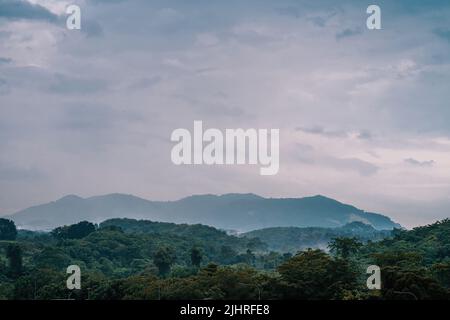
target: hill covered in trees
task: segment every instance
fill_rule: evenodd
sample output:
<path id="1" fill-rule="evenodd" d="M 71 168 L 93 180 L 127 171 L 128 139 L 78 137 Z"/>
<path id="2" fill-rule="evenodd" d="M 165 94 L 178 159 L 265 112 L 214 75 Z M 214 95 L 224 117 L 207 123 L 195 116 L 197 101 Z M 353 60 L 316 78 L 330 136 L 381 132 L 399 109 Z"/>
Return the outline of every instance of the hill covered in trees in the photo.
<path id="1" fill-rule="evenodd" d="M 354 237 L 363 242 L 380 240 L 390 236 L 392 231 L 386 230 L 377 230 L 371 226 L 360 222 L 353 222 L 344 226 L 336 228 L 330 228 L 310 227 L 306 228 L 290 227 L 282 227 L 261 229 L 242 234 L 243 237 L 252 238 L 257 238 L 267 244 L 270 250 L 295 253 L 308 248 L 318 248 L 326 250 L 330 241 L 335 238 L 342 237 Z"/>
<path id="2" fill-rule="evenodd" d="M 212 226 L 221 229 L 242 232 L 271 227 L 339 227 L 351 222 L 358 221 L 368 224 L 379 230 L 396 228 L 401 227 L 389 218 L 380 214 L 366 212 L 353 206 L 341 203 L 335 200 L 322 196 L 318 196 L 302 198 L 265 198 L 252 194 L 198 195 L 189 197 L 176 201 L 150 201 L 130 195 L 118 194 L 83 198 L 73 195 L 64 197 L 56 201 L 32 207 L 13 214 L 7 218 L 13 220 L 21 229 L 40 230 L 50 230 L 62 225 L 74 224 L 84 220 L 99 223 L 107 219 L 120 218 L 128 218 L 176 223 L 201 224 Z"/>
<path id="3" fill-rule="evenodd" d="M 355 234 L 345 233 L 349 230 L 360 230 L 368 227 L 357 224 L 351 224 L 340 231 L 339 237 L 331 239 L 326 251 L 318 249 L 304 249 L 294 254 L 287 252 L 273 252 L 260 238 L 236 237 L 208 226 L 196 225 L 182 225 L 125 219 L 112 219 L 98 225 L 86 222 L 56 228 L 50 232 L 37 232 L 21 230 L 15 233 L 10 221 L 0 218 L 0 299 L 7 299 L 260 299 L 450 299 L 450 221 L 446 220 L 408 231 L 396 229 L 384 240 L 365 242 Z M 79 265 L 82 271 L 82 286 L 80 290 L 71 291 L 66 288 L 66 267 L 74 264 Z M 368 265 L 381 266 L 382 290 L 369 290 L 366 286 Z"/>

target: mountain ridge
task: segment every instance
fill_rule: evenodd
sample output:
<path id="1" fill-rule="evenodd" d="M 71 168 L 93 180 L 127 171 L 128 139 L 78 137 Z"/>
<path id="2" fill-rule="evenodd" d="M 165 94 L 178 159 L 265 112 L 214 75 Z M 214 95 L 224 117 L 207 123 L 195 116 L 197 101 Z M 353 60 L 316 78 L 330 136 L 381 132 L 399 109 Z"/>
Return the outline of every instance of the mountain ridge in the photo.
<path id="1" fill-rule="evenodd" d="M 321 195 L 299 198 L 266 198 L 250 193 L 243 194 L 233 193 L 218 195 L 209 194 L 188 196 L 174 201 L 153 201 L 127 194 L 115 193 L 84 198 L 74 195 L 67 195 L 55 201 L 27 208 L 8 216 L 20 227 L 35 230 L 46 230 L 63 225 L 76 223 L 85 220 L 98 223 L 105 220 L 115 218 L 128 218 L 167 222 L 195 224 L 199 223 L 226 230 L 234 230 L 242 232 L 272 227 L 338 227 L 354 221 L 358 221 L 371 225 L 377 229 L 389 229 L 402 227 L 386 216 L 376 213 L 367 212 L 355 207 Z"/>

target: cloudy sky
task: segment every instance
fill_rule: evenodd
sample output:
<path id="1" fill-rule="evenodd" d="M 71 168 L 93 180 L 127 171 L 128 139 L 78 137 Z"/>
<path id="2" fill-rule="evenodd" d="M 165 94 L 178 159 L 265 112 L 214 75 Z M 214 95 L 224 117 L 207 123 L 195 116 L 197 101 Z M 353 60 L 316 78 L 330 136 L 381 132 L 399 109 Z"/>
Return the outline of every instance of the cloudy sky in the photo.
<path id="1" fill-rule="evenodd" d="M 382 212 L 408 228 L 450 216 L 450 2 L 446 0 L 363 1 L 237 0 L 218 1 L 124 0 L 0 0 L 0 215 L 9 214 L 29 206 L 54 200 L 68 194 L 87 196 L 118 192 L 156 200 L 177 199 L 191 194 L 241 192 L 251 192 L 270 197 L 297 197 L 322 194 L 370 211 Z M 277 176 L 259 176 L 259 166 L 174 166 L 170 160 L 171 132 L 178 127 L 192 129 L 194 120 L 202 120 L 205 127 L 224 128 L 280 128 L 280 170 Z M 82 12 L 82 30 L 66 30 L 65 9 L 70 4 L 80 5 Z M 382 30 L 367 30 L 366 25 L 366 7 L 374 2 L 382 9 Z"/>

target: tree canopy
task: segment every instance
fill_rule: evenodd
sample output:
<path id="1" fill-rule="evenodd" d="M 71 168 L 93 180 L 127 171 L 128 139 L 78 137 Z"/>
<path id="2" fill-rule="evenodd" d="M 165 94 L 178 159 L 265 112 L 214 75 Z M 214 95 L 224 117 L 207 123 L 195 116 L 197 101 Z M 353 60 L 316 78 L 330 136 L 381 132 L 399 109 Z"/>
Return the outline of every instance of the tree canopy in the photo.
<path id="1" fill-rule="evenodd" d="M 0 240 L 0 299 L 60 299 L 70 297 L 77 299 L 326 299 L 450 299 L 450 221 L 446 220 L 411 230 L 397 230 L 381 241 L 363 242 L 352 237 L 339 237 L 330 242 L 328 248 L 305 249 L 295 253 L 269 250 L 260 239 L 233 236 L 210 227 L 168 224 L 126 219 L 104 222 L 98 227 L 88 222 L 58 228 L 49 233 L 19 230 L 15 240 Z M 65 287 L 66 269 L 72 263 L 81 267 L 83 280 L 82 289 L 71 292 Z M 366 267 L 375 264 L 381 268 L 382 285 L 381 290 L 369 291 L 366 286 Z"/>
<path id="2" fill-rule="evenodd" d="M 7 219 L 1 218 L 0 219 L 0 240 L 15 240 L 17 236 L 17 230 L 15 225 L 13 221 Z"/>

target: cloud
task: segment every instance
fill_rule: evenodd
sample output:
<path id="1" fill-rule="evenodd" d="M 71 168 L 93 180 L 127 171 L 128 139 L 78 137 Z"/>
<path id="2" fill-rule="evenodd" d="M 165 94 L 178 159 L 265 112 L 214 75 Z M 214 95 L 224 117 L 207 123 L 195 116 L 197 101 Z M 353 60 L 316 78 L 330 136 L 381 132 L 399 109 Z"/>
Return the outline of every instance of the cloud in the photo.
<path id="1" fill-rule="evenodd" d="M 356 158 L 341 158 L 325 155 L 321 155 L 312 162 L 321 167 L 326 168 L 331 168 L 339 171 L 356 172 L 362 176 L 370 176 L 375 174 L 378 172 L 379 168 L 375 165 L 369 162 Z"/>
<path id="2" fill-rule="evenodd" d="M 337 40 L 341 40 L 341 39 L 358 35 L 362 34 L 362 30 L 360 28 L 356 28 L 350 29 L 352 28 L 347 28 L 341 31 L 336 34 L 336 38 Z"/>
<path id="3" fill-rule="evenodd" d="M 0 18 L 10 19 L 15 20 L 15 19 L 38 20 L 43 20 L 51 22 L 55 22 L 58 20 L 58 16 L 54 14 L 50 11 L 44 7 L 37 4 L 32 4 L 27 1 L 23 0 L 0 0 Z"/>
<path id="4" fill-rule="evenodd" d="M 370 131 L 366 130 L 362 130 L 362 131 L 358 133 L 357 137 L 359 138 L 357 139 L 367 140 L 371 140 L 373 137 L 372 133 Z"/>
<path id="5" fill-rule="evenodd" d="M 367 161 L 354 157 L 349 157 L 339 156 L 322 149 L 321 147 L 316 147 L 306 144 L 296 143 L 295 147 L 296 153 L 296 160 L 302 163 L 319 167 L 323 170 L 328 169 L 336 170 L 338 172 L 355 172 L 364 177 L 370 176 L 375 174 L 379 171 L 379 167 Z"/>
<path id="6" fill-rule="evenodd" d="M 10 89 L 8 83 L 5 79 L 0 78 L 0 95 L 6 94 L 10 92 Z"/>
<path id="7" fill-rule="evenodd" d="M 151 77 L 144 77 L 134 81 L 133 82 L 129 87 L 131 89 L 148 89 L 156 85 L 162 81 L 162 78 L 159 76 L 153 76 Z"/>
<path id="8" fill-rule="evenodd" d="M 90 77 L 83 77 L 71 76 L 57 73 L 53 78 L 53 80 L 49 87 L 49 91 L 53 93 L 62 94 L 90 94 L 105 90 L 107 87 L 107 82 L 101 79 Z"/>
<path id="9" fill-rule="evenodd" d="M 433 33 L 439 37 L 449 42 L 450 42 L 450 29 L 438 28 L 433 30 Z"/>
<path id="10" fill-rule="evenodd" d="M 98 37 L 103 36 L 104 32 L 102 27 L 98 22 L 94 20 L 87 19 L 82 22 L 81 32 L 82 31 L 88 37 Z"/>
<path id="11" fill-rule="evenodd" d="M 312 22 L 313 24 L 314 25 L 318 27 L 324 28 L 330 21 L 331 20 L 338 15 L 338 11 L 337 10 L 333 10 L 333 11 L 317 15 L 313 15 L 309 17 L 308 16 L 308 20 Z"/>
<path id="12" fill-rule="evenodd" d="M 302 17 L 301 11 L 299 8 L 291 6 L 287 6 L 289 7 L 284 7 L 276 8 L 275 10 L 278 14 L 298 19 L 301 15 Z"/>
<path id="13" fill-rule="evenodd" d="M 128 0 L 88 0 L 91 2 L 95 4 L 115 4 L 127 1 Z"/>
<path id="14" fill-rule="evenodd" d="M 60 128 L 63 130 L 70 130 L 82 132 L 91 132 L 93 131 L 97 133 L 105 129 L 110 129 L 117 117 L 113 109 L 106 106 L 90 104 L 70 104 L 63 107 L 63 115 L 59 122 Z"/>
<path id="15" fill-rule="evenodd" d="M 44 177 L 43 173 L 39 170 L 33 167 L 22 167 L 15 165 L 11 165 L 0 161 L 0 181 L 26 181 L 30 182 Z"/>
<path id="16" fill-rule="evenodd" d="M 356 170 L 359 174 L 363 176 L 367 176 L 374 175 L 379 169 L 377 166 L 369 162 L 356 158 L 344 158 L 340 159 L 335 159 L 329 163 L 335 163 L 335 168 L 340 169 L 352 170 Z"/>
<path id="17" fill-rule="evenodd" d="M 318 126 L 306 127 L 297 127 L 296 130 L 305 133 L 311 134 L 318 135 L 330 138 L 343 138 L 348 137 L 348 133 L 344 131 L 340 130 L 328 130 L 322 127 L 323 126 Z"/>
<path id="18" fill-rule="evenodd" d="M 408 158 L 404 160 L 404 162 L 414 166 L 425 167 L 431 167 L 435 165 L 435 161 L 434 160 L 424 161 L 420 161 L 412 158 Z"/>
<path id="19" fill-rule="evenodd" d="M 0 65 L 4 64 L 8 64 L 12 62 L 13 60 L 10 58 L 8 58 L 0 57 Z"/>

